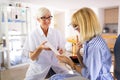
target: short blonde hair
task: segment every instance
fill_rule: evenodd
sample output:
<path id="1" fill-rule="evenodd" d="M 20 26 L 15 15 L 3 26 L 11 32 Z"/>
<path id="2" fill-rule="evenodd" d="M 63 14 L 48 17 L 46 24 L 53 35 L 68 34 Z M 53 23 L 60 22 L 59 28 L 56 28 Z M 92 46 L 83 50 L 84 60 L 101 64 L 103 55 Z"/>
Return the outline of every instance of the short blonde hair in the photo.
<path id="1" fill-rule="evenodd" d="M 39 18 L 45 16 L 48 12 L 51 16 L 51 14 L 50 10 L 44 7 L 40 7 L 42 8 L 39 8 L 36 14 L 36 18 Z"/>
<path id="2" fill-rule="evenodd" d="M 83 44 L 85 41 L 88 41 L 92 38 L 97 35 L 100 35 L 102 31 L 102 28 L 101 28 L 98 20 L 95 13 L 93 12 L 94 11 L 89 8 L 85 8 L 87 7 L 83 8 L 79 10 L 72 15 L 72 23 L 73 27 L 75 25 L 77 25 L 80 31 L 80 39 Z"/>

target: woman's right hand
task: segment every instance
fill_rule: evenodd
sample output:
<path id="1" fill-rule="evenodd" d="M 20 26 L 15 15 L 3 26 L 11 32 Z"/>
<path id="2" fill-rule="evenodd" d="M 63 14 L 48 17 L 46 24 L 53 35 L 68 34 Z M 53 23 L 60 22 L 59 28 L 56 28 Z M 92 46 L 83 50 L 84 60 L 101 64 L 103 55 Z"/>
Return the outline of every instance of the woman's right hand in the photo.
<path id="1" fill-rule="evenodd" d="M 81 71 L 82 67 L 76 65 L 72 60 L 65 56 L 57 55 L 57 57 L 60 61 L 61 62 L 68 64 L 72 69 L 76 70 L 76 71 L 81 73 Z"/>
<path id="2" fill-rule="evenodd" d="M 60 62 L 65 63 L 71 66 L 71 68 L 74 64 L 74 62 L 72 60 L 65 56 L 57 55 L 57 59 L 58 58 Z"/>
<path id="3" fill-rule="evenodd" d="M 39 47 L 40 49 L 45 50 L 51 50 L 48 46 L 44 45 L 48 42 L 46 41 L 45 41 L 41 43 Z"/>
<path id="4" fill-rule="evenodd" d="M 48 46 L 44 45 L 48 42 L 46 41 L 42 42 L 38 47 L 39 48 L 34 49 L 36 50 L 32 52 L 31 50 L 30 54 L 30 58 L 33 60 L 35 60 L 39 57 L 38 56 L 42 50 L 51 50 Z"/>
<path id="5" fill-rule="evenodd" d="M 82 43 L 79 41 L 78 34 L 76 37 L 76 52 L 79 52 L 82 47 Z"/>
<path id="6" fill-rule="evenodd" d="M 65 56 L 57 55 L 57 59 L 58 58 L 60 62 L 65 63 L 67 63 L 68 65 L 69 61 L 69 58 Z"/>

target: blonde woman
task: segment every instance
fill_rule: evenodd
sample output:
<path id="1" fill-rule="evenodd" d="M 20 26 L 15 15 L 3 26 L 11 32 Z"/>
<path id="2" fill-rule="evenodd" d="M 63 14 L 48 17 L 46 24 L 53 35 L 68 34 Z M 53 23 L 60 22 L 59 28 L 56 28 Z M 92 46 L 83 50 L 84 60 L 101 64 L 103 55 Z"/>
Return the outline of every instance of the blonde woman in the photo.
<path id="1" fill-rule="evenodd" d="M 90 80 L 113 80 L 113 78 L 110 72 L 111 64 L 111 54 L 109 48 L 108 49 L 107 45 L 104 40 L 101 36 L 101 28 L 95 13 L 94 13 L 92 9 L 88 8 L 84 7 L 86 8 L 83 8 L 74 13 L 72 17 L 72 24 L 76 31 L 77 30 L 79 33 L 80 41 L 78 43 L 78 47 L 77 56 L 79 59 L 81 67 L 75 64 L 74 63 L 74 62 L 67 57 L 65 56 L 58 56 L 59 60 L 62 62 L 67 64 L 71 66 L 71 68 L 75 70 L 81 74 L 84 77 Z M 79 51 L 82 45 L 84 45 L 84 53 L 82 57 L 79 52 Z M 57 80 L 57 79 L 59 75 L 54 76 L 50 78 L 52 79 L 50 80 Z M 62 78 L 61 80 L 65 78 L 65 76 L 60 77 Z"/>

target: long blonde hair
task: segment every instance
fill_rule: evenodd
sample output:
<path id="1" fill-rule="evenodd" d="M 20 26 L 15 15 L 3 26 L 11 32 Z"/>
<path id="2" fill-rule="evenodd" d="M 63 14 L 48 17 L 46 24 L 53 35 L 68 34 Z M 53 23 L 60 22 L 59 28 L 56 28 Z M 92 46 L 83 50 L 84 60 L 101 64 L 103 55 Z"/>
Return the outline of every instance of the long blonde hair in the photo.
<path id="1" fill-rule="evenodd" d="M 95 13 L 93 12 L 94 11 L 89 8 L 85 8 L 87 7 L 80 9 L 72 15 L 72 25 L 77 25 L 79 29 L 80 33 L 80 40 L 83 44 L 85 41 L 88 41 L 92 38 L 97 35 L 100 35 L 102 31 L 102 28 L 101 28 L 98 20 Z"/>

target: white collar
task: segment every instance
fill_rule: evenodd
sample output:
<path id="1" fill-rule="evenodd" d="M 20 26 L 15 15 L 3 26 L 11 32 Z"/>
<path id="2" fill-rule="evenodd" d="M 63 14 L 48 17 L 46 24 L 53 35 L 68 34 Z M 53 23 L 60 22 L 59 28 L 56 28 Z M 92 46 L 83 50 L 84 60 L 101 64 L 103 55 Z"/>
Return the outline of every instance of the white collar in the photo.
<path id="1" fill-rule="evenodd" d="M 44 36 L 45 35 L 43 31 L 39 25 L 37 28 L 39 33 L 40 33 L 41 36 Z M 48 33 L 48 34 L 52 34 L 52 31 L 50 27 L 49 26 Z"/>

